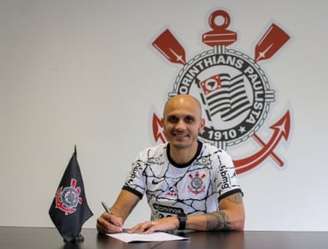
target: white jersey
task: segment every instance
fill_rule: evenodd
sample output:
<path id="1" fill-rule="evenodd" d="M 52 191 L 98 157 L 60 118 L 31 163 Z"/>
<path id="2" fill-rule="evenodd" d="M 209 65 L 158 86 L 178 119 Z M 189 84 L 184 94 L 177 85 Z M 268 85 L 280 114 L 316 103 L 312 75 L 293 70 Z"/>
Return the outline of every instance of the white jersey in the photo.
<path id="1" fill-rule="evenodd" d="M 218 204 L 219 200 L 231 194 L 241 191 L 240 187 L 237 182 L 235 170 L 231 157 L 224 151 L 213 146 L 205 143 L 198 142 L 198 149 L 194 158 L 186 164 L 182 165 L 178 165 L 169 157 L 169 150 L 170 146 L 167 144 L 161 144 L 144 150 L 133 164 L 132 170 L 122 189 L 128 190 L 141 198 L 145 193 L 151 210 L 151 218 L 152 220 L 172 215 L 177 215 L 182 213 L 189 214 L 215 212 L 218 208 Z"/>

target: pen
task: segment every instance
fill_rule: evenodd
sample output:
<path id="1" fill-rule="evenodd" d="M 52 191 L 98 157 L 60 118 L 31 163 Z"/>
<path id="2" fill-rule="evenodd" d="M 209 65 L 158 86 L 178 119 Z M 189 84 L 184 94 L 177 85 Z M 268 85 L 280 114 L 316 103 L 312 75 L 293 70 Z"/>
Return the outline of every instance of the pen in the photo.
<path id="1" fill-rule="evenodd" d="M 102 205 L 105 210 L 108 214 L 111 214 L 111 208 L 110 210 L 104 202 L 101 202 Z"/>

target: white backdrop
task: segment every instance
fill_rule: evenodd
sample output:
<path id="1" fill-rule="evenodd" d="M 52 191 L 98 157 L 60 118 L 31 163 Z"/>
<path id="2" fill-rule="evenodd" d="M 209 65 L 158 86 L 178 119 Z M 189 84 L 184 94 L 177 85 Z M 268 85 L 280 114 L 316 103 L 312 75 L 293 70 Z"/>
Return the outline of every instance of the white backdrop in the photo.
<path id="1" fill-rule="evenodd" d="M 238 40 L 232 47 L 251 56 L 258 41 L 273 21 L 286 31 L 292 38 L 271 59 L 259 63 L 269 78 L 270 86 L 277 91 L 277 98 L 261 134 L 265 138 L 270 136 L 269 126 L 287 110 L 291 110 L 292 124 L 290 137 L 287 142 L 282 142 L 276 151 L 286 164 L 279 169 L 269 157 L 260 167 L 239 176 L 244 191 L 247 214 L 246 230 L 328 230 L 327 169 L 325 151 L 328 135 L 326 66 L 328 37 L 327 32 L 327 18 L 328 2 L 323 0 L 312 1 L 282 0 L 269 2 L 257 0 L 244 1 L 184 0 L 177 1 L 125 0 L 90 1 L 80 0 L 57 1 L 43 0 L 1 0 L 0 5 L 0 136 L 0 196 L 1 200 L 0 226 L 53 226 L 48 215 L 48 210 L 60 179 L 76 144 L 89 205 L 95 214 L 85 225 L 94 228 L 96 217 L 103 211 L 99 201 L 112 203 L 121 187 L 132 161 L 141 149 L 155 143 L 152 137 L 151 116 L 153 111 L 160 113 L 166 98 L 181 67 L 168 62 L 150 44 L 165 28 L 169 28 L 183 45 L 189 59 L 208 48 L 201 42 L 201 35 L 208 30 L 207 16 L 218 8 L 229 12 L 231 17 L 230 29 L 238 32 Z M 127 226 L 149 218 L 149 211 L 144 198 L 129 219 Z M 239 157 L 232 150 L 232 157 Z"/>

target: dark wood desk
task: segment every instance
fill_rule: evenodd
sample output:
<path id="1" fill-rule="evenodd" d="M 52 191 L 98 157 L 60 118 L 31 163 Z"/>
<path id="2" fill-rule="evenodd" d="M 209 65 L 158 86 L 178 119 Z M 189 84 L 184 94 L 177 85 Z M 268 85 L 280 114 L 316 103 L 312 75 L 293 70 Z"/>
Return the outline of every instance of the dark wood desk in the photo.
<path id="1" fill-rule="evenodd" d="M 184 234 L 191 239 L 184 241 L 153 242 L 147 243 L 133 243 L 127 244 L 111 238 L 97 234 L 96 229 L 83 229 L 82 233 L 85 238 L 84 242 L 77 245 L 65 244 L 57 231 L 53 228 L 9 227 L 0 227 L 0 249 L 106 249 L 165 249 L 244 249 L 328 249 L 328 232 L 273 232 L 265 231 L 229 232 L 197 232 Z"/>

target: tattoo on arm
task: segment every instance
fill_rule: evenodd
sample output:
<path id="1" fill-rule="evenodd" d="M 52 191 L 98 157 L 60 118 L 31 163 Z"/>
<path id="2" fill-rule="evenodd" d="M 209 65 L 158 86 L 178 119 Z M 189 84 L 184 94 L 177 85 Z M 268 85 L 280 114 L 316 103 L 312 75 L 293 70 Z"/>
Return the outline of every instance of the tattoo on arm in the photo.
<path id="1" fill-rule="evenodd" d="M 223 211 L 218 211 L 216 212 L 215 212 L 207 214 L 208 217 L 207 222 L 207 229 L 208 231 L 213 230 L 229 230 L 231 229 L 229 219 L 225 212 Z"/>
<path id="2" fill-rule="evenodd" d="M 207 214 L 207 230 L 232 230 L 233 228 L 233 223 L 229 218 L 228 214 L 223 210 L 217 210 L 216 212 L 210 213 Z M 243 202 L 241 193 L 236 193 L 229 196 L 228 196 L 226 200 L 233 203 L 234 204 L 238 205 L 242 205 L 242 201 Z"/>

